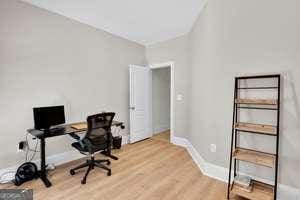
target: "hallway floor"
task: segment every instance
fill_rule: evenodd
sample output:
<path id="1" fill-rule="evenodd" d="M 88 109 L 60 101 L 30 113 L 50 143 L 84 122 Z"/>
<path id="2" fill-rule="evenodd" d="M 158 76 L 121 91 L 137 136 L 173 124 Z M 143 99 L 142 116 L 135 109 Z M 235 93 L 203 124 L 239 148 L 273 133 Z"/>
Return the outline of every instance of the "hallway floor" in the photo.
<path id="1" fill-rule="evenodd" d="M 163 132 L 162 132 L 154 135 L 152 138 L 153 139 L 159 140 L 161 141 L 170 142 L 170 130 L 168 130 Z"/>

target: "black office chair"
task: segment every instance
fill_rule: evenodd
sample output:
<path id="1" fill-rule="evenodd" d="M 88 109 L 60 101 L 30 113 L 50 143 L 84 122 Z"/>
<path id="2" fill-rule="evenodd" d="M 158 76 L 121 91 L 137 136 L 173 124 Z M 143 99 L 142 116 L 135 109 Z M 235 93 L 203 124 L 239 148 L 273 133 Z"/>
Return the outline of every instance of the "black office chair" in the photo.
<path id="1" fill-rule="evenodd" d="M 109 177 L 111 174 L 111 169 L 101 163 L 105 163 L 110 166 L 110 160 L 106 159 L 107 160 L 96 160 L 94 157 L 95 153 L 104 150 L 106 150 L 111 143 L 111 126 L 115 113 L 109 112 L 105 113 L 102 113 L 90 116 L 87 119 L 87 126 L 88 124 L 87 133 L 82 140 L 78 135 L 78 142 L 73 143 L 72 146 L 78 150 L 81 154 L 88 155 L 91 157 L 86 162 L 70 170 L 70 175 L 75 175 L 75 171 L 84 167 L 88 167 L 84 177 L 81 182 L 82 184 L 86 184 L 86 179 L 89 173 L 94 167 L 98 167 L 108 171 L 107 174 Z"/>

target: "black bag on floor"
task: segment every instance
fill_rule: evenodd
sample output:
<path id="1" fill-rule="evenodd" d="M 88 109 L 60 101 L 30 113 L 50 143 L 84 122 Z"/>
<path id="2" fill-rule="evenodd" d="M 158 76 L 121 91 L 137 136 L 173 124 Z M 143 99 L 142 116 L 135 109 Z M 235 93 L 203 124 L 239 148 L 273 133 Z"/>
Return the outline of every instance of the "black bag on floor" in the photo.
<path id="1" fill-rule="evenodd" d="M 27 162 L 23 164 L 22 164 L 18 169 L 15 176 L 15 180 L 13 181 L 16 186 L 19 186 L 24 183 L 30 180 L 32 180 L 38 178 L 39 176 L 36 164 L 31 162 Z"/>

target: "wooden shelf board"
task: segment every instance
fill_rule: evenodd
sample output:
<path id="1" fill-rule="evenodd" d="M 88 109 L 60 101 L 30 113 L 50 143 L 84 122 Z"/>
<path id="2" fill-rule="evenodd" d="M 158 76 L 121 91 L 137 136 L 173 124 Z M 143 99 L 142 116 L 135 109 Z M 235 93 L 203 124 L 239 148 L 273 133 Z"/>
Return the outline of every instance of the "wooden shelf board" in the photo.
<path id="1" fill-rule="evenodd" d="M 253 188 L 252 192 L 247 192 L 237 185 L 233 184 L 231 192 L 231 194 L 246 198 L 252 200 L 273 200 L 273 196 L 274 188 L 273 186 L 269 185 L 259 182 L 253 181 Z"/>
<path id="2" fill-rule="evenodd" d="M 262 105 L 267 105 L 276 106 L 277 104 L 277 100 L 275 99 L 237 99 L 236 98 L 235 103 L 240 104 L 247 104 Z"/>
<path id="3" fill-rule="evenodd" d="M 236 148 L 233 154 L 233 157 L 238 160 L 244 161 L 267 167 L 274 168 L 275 164 L 275 155 L 251 150 L 240 148 Z"/>
<path id="4" fill-rule="evenodd" d="M 269 125 L 257 124 L 249 123 L 239 122 L 237 123 L 236 123 L 234 128 L 237 130 L 241 131 L 252 132 L 260 133 L 265 134 L 273 135 L 277 135 L 277 128 L 275 126 Z"/>

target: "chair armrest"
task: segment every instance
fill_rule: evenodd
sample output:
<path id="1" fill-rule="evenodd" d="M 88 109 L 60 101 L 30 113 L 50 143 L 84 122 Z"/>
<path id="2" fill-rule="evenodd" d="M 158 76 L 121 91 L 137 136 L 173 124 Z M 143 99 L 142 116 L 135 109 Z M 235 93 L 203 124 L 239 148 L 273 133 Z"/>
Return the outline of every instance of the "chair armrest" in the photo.
<path id="1" fill-rule="evenodd" d="M 81 139 L 80 136 L 76 135 L 78 134 L 73 133 L 69 133 L 69 134 L 73 139 L 77 140 L 77 141 L 83 149 L 87 148 L 90 154 L 94 153 L 93 150 L 93 146 L 91 142 L 90 143 L 89 139 L 85 138 Z"/>
<path id="2" fill-rule="evenodd" d="M 73 133 L 69 133 L 70 136 L 74 139 L 79 141 L 81 139 L 80 136 L 76 135 L 78 134 Z"/>

